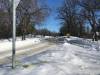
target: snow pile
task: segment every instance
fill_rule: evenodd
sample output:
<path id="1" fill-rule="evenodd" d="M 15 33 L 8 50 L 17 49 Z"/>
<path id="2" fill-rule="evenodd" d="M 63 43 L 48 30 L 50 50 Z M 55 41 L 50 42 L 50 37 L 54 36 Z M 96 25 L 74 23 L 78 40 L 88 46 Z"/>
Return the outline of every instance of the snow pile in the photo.
<path id="1" fill-rule="evenodd" d="M 64 47 L 66 47 L 70 46 L 70 44 L 66 42 L 66 43 L 63 44 Z"/>
<path id="2" fill-rule="evenodd" d="M 30 39 L 30 37 L 28 40 L 28 38 L 25 40 L 17 39 L 16 44 L 16 48 L 18 49 L 22 47 L 33 45 L 39 43 L 41 39 L 39 38 L 34 38 Z M 12 41 L 4 40 L 0 40 L 0 52 L 10 50 L 12 50 Z"/>
<path id="3" fill-rule="evenodd" d="M 53 37 L 51 36 L 45 36 L 46 39 L 51 38 Z"/>
<path id="4" fill-rule="evenodd" d="M 73 52 L 74 49 L 71 48 L 72 50 L 70 50 L 70 46 L 71 47 L 72 47 L 72 45 L 68 43 L 64 43 L 63 46 L 64 47 L 68 50 L 67 51 L 64 57 L 67 59 L 69 59 L 71 60 L 67 62 L 72 63 L 75 65 L 84 65 L 85 64 L 84 61 L 83 61 L 75 55 L 73 54 L 74 50 Z"/>
<path id="5" fill-rule="evenodd" d="M 89 50 L 94 50 L 97 51 L 95 50 L 99 51 L 100 49 L 100 42 L 96 41 L 93 41 L 89 39 L 80 38 L 74 37 L 70 37 L 72 38 L 66 38 L 67 42 L 72 44 L 75 45 L 85 48 Z"/>
<path id="6" fill-rule="evenodd" d="M 32 39 L 27 39 L 23 41 L 17 41 L 16 43 L 16 47 L 19 48 L 25 46 L 32 45 L 40 42 L 40 39 L 39 38 L 36 38 Z"/>

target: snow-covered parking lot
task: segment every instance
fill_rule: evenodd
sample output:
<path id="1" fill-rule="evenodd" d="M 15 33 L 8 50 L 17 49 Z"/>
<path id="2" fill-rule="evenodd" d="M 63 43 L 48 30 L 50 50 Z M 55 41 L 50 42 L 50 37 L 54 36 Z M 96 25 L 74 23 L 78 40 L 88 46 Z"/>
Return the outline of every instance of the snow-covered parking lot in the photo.
<path id="1" fill-rule="evenodd" d="M 90 49 L 82 47 L 64 42 L 66 43 L 59 44 L 55 46 L 57 47 L 53 47 L 46 50 L 45 51 L 38 54 L 29 56 L 24 58 L 19 58 L 18 61 L 19 59 L 18 66 L 17 65 L 16 69 L 12 70 L 11 68 L 4 66 L 6 67 L 0 68 L 0 75 L 100 75 L 100 51 L 93 49 L 95 48 L 90 48 Z M 93 47 L 92 45 L 91 47 Z M 7 65 L 9 65 L 8 63 Z"/>

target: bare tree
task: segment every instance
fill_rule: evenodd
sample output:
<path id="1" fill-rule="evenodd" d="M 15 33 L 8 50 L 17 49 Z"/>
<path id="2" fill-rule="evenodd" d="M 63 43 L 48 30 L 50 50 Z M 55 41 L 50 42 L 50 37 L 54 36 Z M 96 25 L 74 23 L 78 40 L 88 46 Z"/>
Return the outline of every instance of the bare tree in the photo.
<path id="1" fill-rule="evenodd" d="M 92 35 L 93 35 L 93 42 L 94 40 L 97 40 L 97 35 L 96 32 L 97 31 L 96 29 L 98 24 L 97 24 L 97 15 L 96 12 L 97 12 L 98 8 L 100 6 L 100 4 L 98 4 L 98 2 L 96 0 L 83 0 L 80 2 L 80 6 L 82 6 L 83 8 L 82 10 L 83 10 L 83 15 L 88 21 L 90 23 L 92 30 L 92 32 L 93 34 Z M 100 2 L 99 3 L 100 3 Z"/>
<path id="2" fill-rule="evenodd" d="M 26 31 L 30 28 L 28 28 L 30 24 L 30 27 L 32 27 L 31 24 L 35 23 L 33 24 L 38 24 L 42 22 L 48 14 L 48 7 L 43 7 L 42 5 L 42 8 L 39 4 L 39 1 L 37 0 L 26 0 L 28 1 L 24 0 L 21 0 L 19 4 L 17 9 L 17 13 L 18 19 L 17 19 L 19 23 L 17 24 L 21 25 L 22 36 L 22 40 L 25 40 L 25 34 L 28 32 Z"/>
<path id="3" fill-rule="evenodd" d="M 80 32 L 81 35 L 82 31 L 79 31 L 79 27 L 80 29 L 83 25 L 83 21 L 82 20 L 84 19 L 79 19 L 79 16 L 77 15 L 78 11 L 77 13 L 78 7 L 78 0 L 64 0 L 64 2 L 62 6 L 61 8 L 60 6 L 58 13 L 59 11 L 59 16 L 58 14 L 59 17 L 62 21 L 64 26 L 61 28 L 61 31 L 65 33 L 64 34 L 68 33 L 72 35 L 77 36 L 78 36 Z"/>
<path id="4" fill-rule="evenodd" d="M 10 0 L 0 0 L 0 31 L 1 29 L 0 33 L 0 37 L 3 38 L 7 38 L 11 37 L 12 30 L 11 26 L 12 20 L 12 18 L 11 11 L 12 13 L 11 9 L 11 5 L 9 1 Z"/>

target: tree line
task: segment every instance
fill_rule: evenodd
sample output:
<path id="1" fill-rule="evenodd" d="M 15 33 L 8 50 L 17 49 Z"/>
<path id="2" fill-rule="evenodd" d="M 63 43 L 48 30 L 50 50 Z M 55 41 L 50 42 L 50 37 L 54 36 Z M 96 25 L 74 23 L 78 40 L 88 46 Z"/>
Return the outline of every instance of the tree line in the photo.
<path id="1" fill-rule="evenodd" d="M 57 9 L 58 13 L 58 18 L 60 19 L 61 23 L 62 26 L 61 26 L 59 35 L 63 36 L 64 35 L 69 34 L 73 36 L 86 37 L 92 37 L 94 41 L 98 39 L 97 35 L 97 31 L 100 32 L 100 0 L 63 0 L 63 4 Z M 28 34 L 32 34 L 49 35 L 54 35 L 52 36 L 58 35 L 58 33 L 52 32 L 46 29 L 43 29 L 39 30 L 35 29 L 35 25 L 41 25 L 41 21 L 42 23 L 47 17 L 50 13 L 50 8 L 46 5 L 44 1 L 38 0 L 20 0 L 20 4 L 19 2 L 17 9 L 16 7 L 16 19 L 17 17 L 16 23 L 17 21 L 16 28 L 16 32 L 17 36 L 22 36 L 22 40 L 25 40 L 25 36 Z M 0 39 L 5 38 L 9 39 L 9 37 L 12 37 L 12 4 L 8 1 L 10 0 L 0 0 Z"/>
<path id="2" fill-rule="evenodd" d="M 44 5 L 45 2 L 40 3 L 42 2 L 39 0 L 20 0 L 20 1 L 16 9 L 16 18 L 17 18 L 16 22 L 17 22 L 16 26 L 16 30 L 17 36 L 22 36 L 22 40 L 25 40 L 25 36 L 28 34 L 32 34 L 35 30 L 35 25 L 38 25 L 42 23 L 49 14 L 50 9 L 48 7 L 45 3 Z M 12 6 L 11 2 L 8 1 L 10 0 L 0 0 L 0 39 L 4 38 L 8 38 L 12 36 L 12 20 L 13 22 L 12 17 Z"/>
<path id="3" fill-rule="evenodd" d="M 89 35 L 90 34 L 93 39 L 93 40 L 97 40 L 98 39 L 97 36 L 97 31 L 100 32 L 100 0 L 64 0 L 64 1 L 61 7 L 59 7 L 58 12 L 59 13 L 58 17 L 61 21 L 62 27 L 60 29 L 60 35 L 66 35 L 67 33 L 74 36 L 78 36 L 83 37 L 81 36 L 86 36 L 87 33 Z M 91 33 L 86 32 L 89 31 L 89 28 Z"/>

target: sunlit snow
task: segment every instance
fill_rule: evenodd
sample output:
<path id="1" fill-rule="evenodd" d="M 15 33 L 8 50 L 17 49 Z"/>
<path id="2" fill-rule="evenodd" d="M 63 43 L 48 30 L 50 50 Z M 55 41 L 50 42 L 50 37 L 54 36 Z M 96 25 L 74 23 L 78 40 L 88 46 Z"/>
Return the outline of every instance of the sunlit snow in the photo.
<path id="1" fill-rule="evenodd" d="M 92 44 L 88 46 L 88 48 L 84 46 L 87 45 L 87 40 L 79 39 L 81 38 L 77 38 L 71 39 L 70 37 L 69 41 L 71 41 L 71 42 L 72 43 L 68 42 L 68 40 L 64 43 L 58 44 L 54 47 L 52 47 L 46 50 L 45 51 L 35 55 L 30 56 L 23 58 L 18 58 L 18 59 L 23 65 L 21 65 L 14 70 L 12 70 L 9 68 L 5 67 L 0 69 L 0 75 L 100 75 L 100 51 L 99 51 L 95 48 L 96 46 L 95 42 L 89 42 L 88 45 L 89 43 Z M 28 65 L 28 67 L 24 67 L 22 66 L 24 65 Z M 72 42 L 71 40 L 74 40 L 74 45 Z M 94 46 L 91 45 L 95 44 L 94 45 Z M 6 74 L 3 73 L 7 72 L 6 73 Z M 83 44 L 85 45 L 80 45 Z M 76 43 L 78 44 L 75 44 Z"/>

